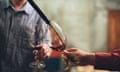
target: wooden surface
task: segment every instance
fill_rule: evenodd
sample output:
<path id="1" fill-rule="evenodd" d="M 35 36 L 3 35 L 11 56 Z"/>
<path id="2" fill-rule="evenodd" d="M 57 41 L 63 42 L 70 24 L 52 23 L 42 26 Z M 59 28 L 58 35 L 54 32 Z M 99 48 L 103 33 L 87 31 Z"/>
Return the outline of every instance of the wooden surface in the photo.
<path id="1" fill-rule="evenodd" d="M 94 67 L 90 65 L 86 66 L 81 66 L 73 67 L 70 72 L 109 72 L 111 71 L 103 70 L 98 70 L 94 69 Z"/>
<path id="2" fill-rule="evenodd" d="M 110 10 L 108 15 L 108 19 L 109 23 L 108 26 L 108 50 L 110 51 L 115 49 L 120 48 L 120 10 Z"/>

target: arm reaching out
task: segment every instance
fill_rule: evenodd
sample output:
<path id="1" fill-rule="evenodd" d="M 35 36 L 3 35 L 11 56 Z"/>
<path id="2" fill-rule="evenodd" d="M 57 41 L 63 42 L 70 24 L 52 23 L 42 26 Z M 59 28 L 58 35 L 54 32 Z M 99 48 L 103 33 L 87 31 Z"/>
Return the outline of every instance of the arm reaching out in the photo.
<path id="1" fill-rule="evenodd" d="M 66 49 L 64 52 L 62 57 L 63 57 L 66 62 L 71 62 L 75 64 L 76 65 L 84 66 L 87 65 L 95 65 L 93 66 L 97 69 L 104 69 L 118 71 L 120 70 L 120 49 L 115 50 L 117 51 L 107 52 L 100 52 L 92 53 L 83 51 L 77 48 L 68 48 L 70 49 Z"/>

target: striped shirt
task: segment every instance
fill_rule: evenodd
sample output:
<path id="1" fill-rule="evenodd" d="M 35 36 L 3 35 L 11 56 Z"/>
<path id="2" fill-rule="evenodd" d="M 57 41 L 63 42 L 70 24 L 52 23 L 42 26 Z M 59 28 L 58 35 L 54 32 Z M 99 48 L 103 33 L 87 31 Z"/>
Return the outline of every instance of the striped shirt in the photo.
<path id="1" fill-rule="evenodd" d="M 49 30 L 48 29 L 49 27 L 42 19 L 37 13 L 31 5 L 28 2 L 24 5 L 25 6 L 18 11 L 15 11 L 14 7 L 11 6 L 13 5 L 10 5 L 1 12 L 0 17 L 0 50 L 1 66 L 1 70 L 0 72 L 31 72 L 32 71 L 30 67 L 29 69 L 29 63 L 33 61 L 34 57 L 33 59 L 32 49 L 32 45 L 34 45 L 42 43 L 46 43 L 50 45 L 51 42 Z"/>

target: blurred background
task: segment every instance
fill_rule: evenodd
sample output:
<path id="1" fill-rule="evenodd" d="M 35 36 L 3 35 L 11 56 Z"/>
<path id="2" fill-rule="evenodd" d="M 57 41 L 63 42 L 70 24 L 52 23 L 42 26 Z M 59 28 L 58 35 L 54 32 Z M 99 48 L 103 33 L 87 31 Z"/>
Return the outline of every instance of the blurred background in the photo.
<path id="1" fill-rule="evenodd" d="M 67 47 L 76 47 L 86 51 L 93 52 L 106 52 L 112 50 L 111 48 L 114 48 L 115 45 L 112 45 L 111 38 L 112 33 L 111 30 L 114 31 L 112 27 L 114 26 L 116 22 L 111 21 L 114 20 L 119 20 L 120 18 L 117 17 L 113 18 L 113 15 L 118 16 L 119 16 L 120 11 L 120 0 L 40 0 L 40 5 L 42 10 L 50 20 L 56 21 L 61 27 L 63 30 L 67 38 Z M 71 70 L 71 72 L 110 72 L 112 71 L 100 70 L 94 70 L 93 67 L 89 66 L 85 66 L 87 67 L 73 67 Z M 0 7 L 1 7 L 7 4 L 5 4 L 2 2 L 7 0 L 0 0 Z M 119 21 L 118 25 L 120 23 Z"/>
<path id="2" fill-rule="evenodd" d="M 55 21 L 60 25 L 64 32 L 67 38 L 67 46 L 70 47 L 77 47 L 84 50 L 89 51 L 107 51 L 107 18 L 108 18 L 107 14 L 107 10 L 105 6 L 105 0 L 41 0 L 40 3 L 41 8 L 48 17 L 50 20 L 54 20 Z"/>

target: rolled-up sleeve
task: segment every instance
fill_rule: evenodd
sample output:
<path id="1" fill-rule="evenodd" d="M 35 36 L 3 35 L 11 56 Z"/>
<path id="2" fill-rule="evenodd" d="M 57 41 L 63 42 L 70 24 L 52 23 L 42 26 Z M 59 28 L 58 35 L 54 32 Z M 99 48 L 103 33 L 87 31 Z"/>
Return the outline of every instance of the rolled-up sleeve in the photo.
<path id="1" fill-rule="evenodd" d="M 102 53 L 103 52 L 96 53 L 95 67 L 97 69 L 103 69 L 112 70 L 116 70 L 116 71 L 120 70 L 120 51 L 114 51 L 116 52 Z"/>
<path id="2" fill-rule="evenodd" d="M 39 37 L 36 37 L 39 43 L 45 43 L 49 45 L 50 47 L 51 45 L 51 37 L 49 29 L 49 25 L 45 23 L 45 21 L 41 18 L 40 17 L 37 24 L 39 25 L 37 25 L 36 29 L 38 36 Z"/>

